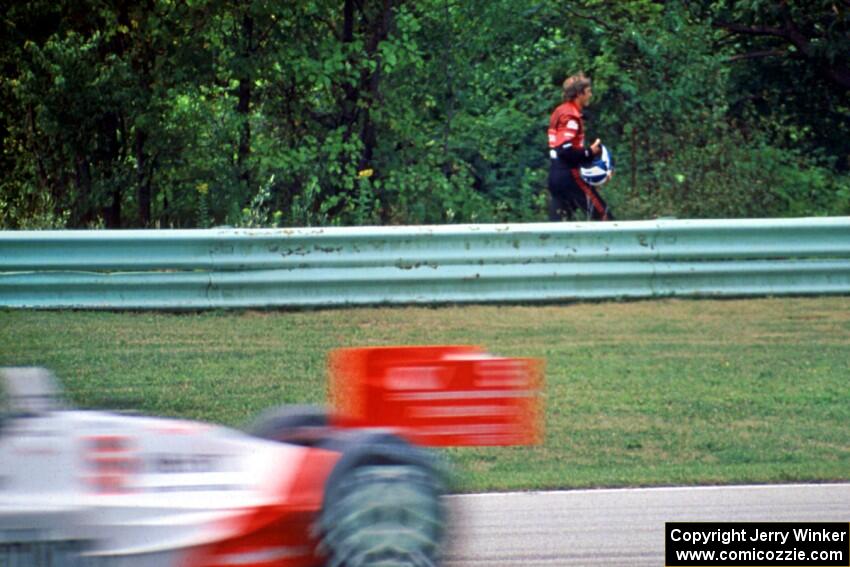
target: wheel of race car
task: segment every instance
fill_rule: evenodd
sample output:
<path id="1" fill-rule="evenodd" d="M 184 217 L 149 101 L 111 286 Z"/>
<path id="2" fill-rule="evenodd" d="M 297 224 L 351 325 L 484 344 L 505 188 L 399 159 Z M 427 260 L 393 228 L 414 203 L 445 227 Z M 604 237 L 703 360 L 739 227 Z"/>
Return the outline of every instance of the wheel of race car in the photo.
<path id="1" fill-rule="evenodd" d="M 322 407 L 306 405 L 297 405 L 295 406 L 283 406 L 271 409 L 260 415 L 248 431 L 253 435 L 265 439 L 309 447 L 322 443 L 328 436 L 328 418 L 327 413 Z"/>
<path id="2" fill-rule="evenodd" d="M 321 535 L 320 549 L 326 554 L 328 567 L 433 567 L 438 565 L 444 529 L 444 513 L 441 500 L 443 489 L 442 479 L 431 455 L 389 436 L 382 436 L 397 440 L 388 442 L 360 444 L 345 452 L 327 483 L 324 503 L 319 520 Z"/>

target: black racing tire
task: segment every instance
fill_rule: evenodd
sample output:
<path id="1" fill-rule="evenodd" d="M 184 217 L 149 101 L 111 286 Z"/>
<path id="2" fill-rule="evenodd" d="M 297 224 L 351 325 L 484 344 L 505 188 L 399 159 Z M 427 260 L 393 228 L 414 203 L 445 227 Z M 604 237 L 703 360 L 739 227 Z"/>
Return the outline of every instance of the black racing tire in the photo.
<path id="1" fill-rule="evenodd" d="M 261 414 L 249 428 L 250 433 L 259 438 L 306 447 L 313 447 L 326 441 L 329 434 L 329 421 L 327 412 L 323 407 L 308 405 L 293 405 L 273 408 Z"/>
<path id="2" fill-rule="evenodd" d="M 362 433 L 342 444 L 347 445 L 327 482 L 323 506 L 319 517 L 320 549 L 326 556 L 327 567 L 436 567 L 439 563 L 445 528 L 445 513 L 442 500 L 445 474 L 432 454 L 408 444 L 392 435 Z"/>

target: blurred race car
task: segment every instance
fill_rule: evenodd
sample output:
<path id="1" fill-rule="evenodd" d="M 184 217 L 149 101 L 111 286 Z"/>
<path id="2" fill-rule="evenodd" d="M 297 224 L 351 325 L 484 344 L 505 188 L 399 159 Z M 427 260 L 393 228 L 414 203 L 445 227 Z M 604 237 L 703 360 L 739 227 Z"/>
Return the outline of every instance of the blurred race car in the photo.
<path id="1" fill-rule="evenodd" d="M 542 371 L 537 360 L 493 357 L 477 347 L 395 347 L 337 350 L 329 358 L 332 410 L 302 406 L 273 409 L 262 416 L 245 432 L 205 423 L 67 408 L 60 398 L 58 385 L 49 372 L 40 368 L 3 368 L 0 407 L 0 567 L 73 565 L 215 567 L 397 566 L 422 567 L 438 565 L 446 524 L 441 498 L 446 489 L 445 469 L 425 446 L 526 444 L 539 440 L 539 396 Z"/>

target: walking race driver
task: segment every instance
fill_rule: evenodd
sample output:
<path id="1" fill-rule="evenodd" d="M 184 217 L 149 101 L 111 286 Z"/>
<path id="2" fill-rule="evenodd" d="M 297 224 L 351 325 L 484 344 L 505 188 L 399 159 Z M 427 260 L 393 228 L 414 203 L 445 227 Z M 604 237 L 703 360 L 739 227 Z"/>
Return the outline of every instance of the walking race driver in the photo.
<path id="1" fill-rule="evenodd" d="M 567 78 L 563 84 L 563 103 L 555 109 L 551 116 L 548 132 L 548 141 L 550 157 L 550 167 L 548 187 L 551 196 L 549 208 L 549 221 L 572 220 L 578 211 L 584 211 L 591 220 L 614 220 L 608 206 L 596 190 L 581 178 L 579 167 L 590 165 L 601 152 L 601 143 L 598 138 L 587 148 L 584 144 L 585 131 L 582 115 L 582 109 L 587 106 L 592 96 L 591 81 L 582 72 Z"/>

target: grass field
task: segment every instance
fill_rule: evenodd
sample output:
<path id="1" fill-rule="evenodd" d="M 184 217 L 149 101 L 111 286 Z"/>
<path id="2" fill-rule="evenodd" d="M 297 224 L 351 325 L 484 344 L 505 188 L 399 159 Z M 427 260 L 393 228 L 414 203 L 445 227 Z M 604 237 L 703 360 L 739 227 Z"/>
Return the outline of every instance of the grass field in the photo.
<path id="1" fill-rule="evenodd" d="M 334 347 L 398 344 L 479 344 L 498 355 L 543 357 L 546 362 L 547 400 L 545 444 L 533 447 L 449 450 L 462 490 L 566 488 L 570 487 L 849 480 L 850 473 L 850 297 L 739 300 L 677 300 L 594 303 L 553 306 L 499 306 L 372 308 L 287 312 L 221 312 L 186 314 L 0 311 L 0 365 L 45 365 L 57 372 L 76 403 L 89 407 L 133 407 L 149 413 L 189 417 L 241 426 L 263 408 L 280 403 L 322 402 L 325 397 L 325 355 Z"/>

